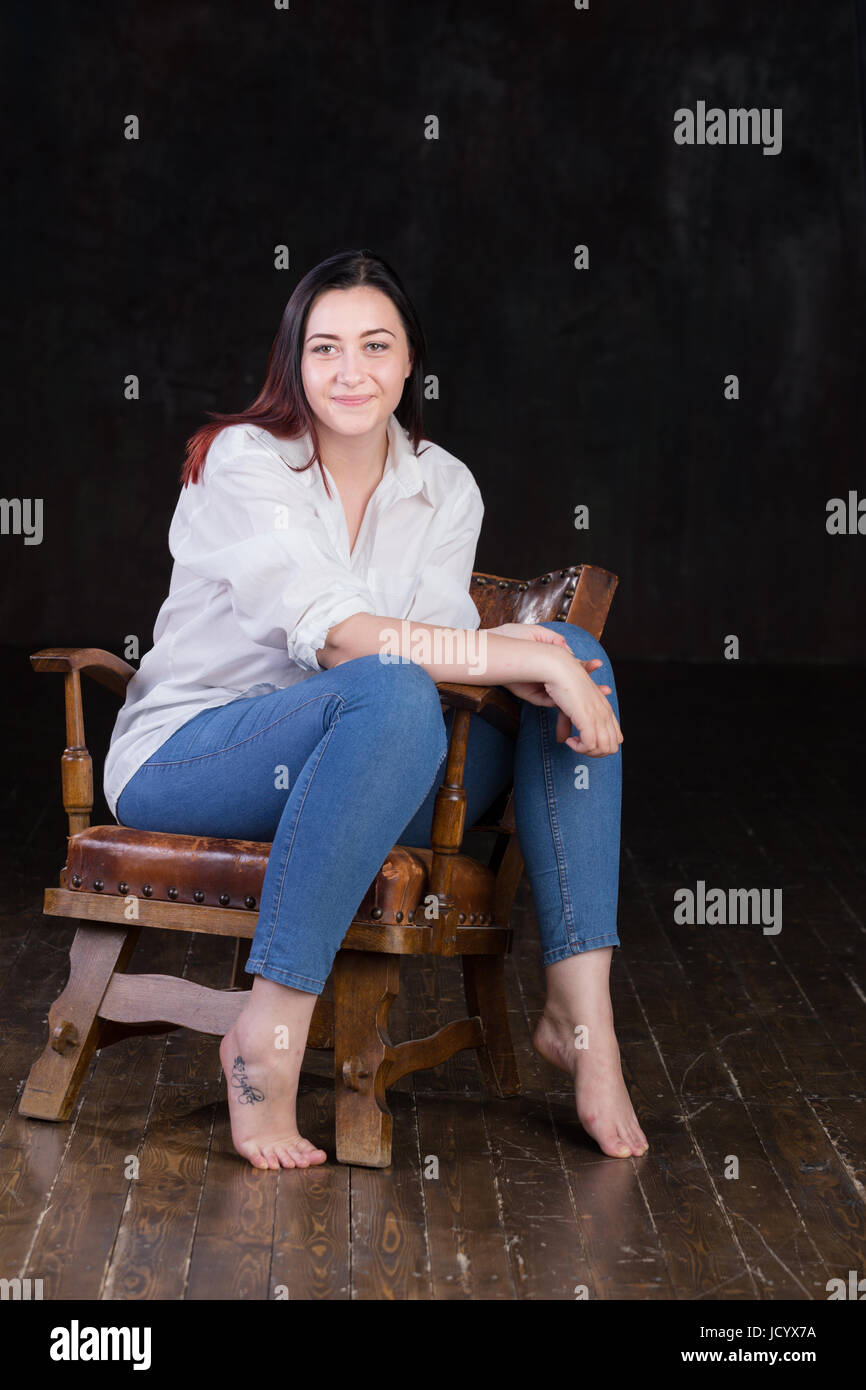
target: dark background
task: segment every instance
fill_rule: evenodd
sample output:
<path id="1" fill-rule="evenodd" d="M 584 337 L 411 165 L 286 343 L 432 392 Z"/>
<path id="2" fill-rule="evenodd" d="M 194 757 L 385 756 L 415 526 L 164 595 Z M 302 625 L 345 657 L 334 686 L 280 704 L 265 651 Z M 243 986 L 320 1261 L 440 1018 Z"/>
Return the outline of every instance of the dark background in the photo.
<path id="1" fill-rule="evenodd" d="M 866 486 L 863 453 L 864 180 L 857 6 L 850 0 L 760 4 L 689 0 L 592 0 L 588 13 L 563 0 L 329 3 L 208 1 L 17 5 L 3 17 L 10 166 L 4 183 L 12 243 L 7 257 L 5 495 L 44 498 L 44 543 L 0 536 L 4 573 L 1 639 L 26 653 L 44 645 L 99 645 L 121 654 L 128 633 L 146 650 L 171 571 L 167 539 L 186 439 L 211 410 L 240 410 L 257 392 L 285 300 L 308 268 L 340 248 L 370 246 L 396 266 L 420 312 L 441 397 L 426 408 L 425 433 L 469 464 L 487 502 L 476 567 L 522 577 L 585 559 L 621 575 L 606 642 L 615 659 L 721 660 L 725 635 L 740 636 L 742 662 L 863 662 L 864 536 L 828 536 L 826 500 Z M 764 157 L 760 146 L 680 147 L 673 142 L 673 112 L 702 98 L 708 105 L 783 108 L 782 153 Z M 141 401 L 123 400 L 125 374 L 140 376 Z M 589 504 L 590 531 L 573 530 L 575 504 Z M 573 246 L 588 243 L 590 270 L 573 269 Z M 290 246 L 290 270 L 273 269 L 275 244 Z M 122 138 L 126 114 L 140 116 L 141 139 Z M 740 401 L 723 399 L 723 378 L 739 375 Z M 440 118 L 439 141 L 424 140 L 425 116 Z"/>
<path id="2" fill-rule="evenodd" d="M 3 493 L 45 499 L 44 544 L 1 535 L 0 685 L 8 708 L 0 757 L 0 1186 L 11 1244 L 53 1296 L 268 1296 L 269 1269 L 285 1268 L 304 1297 L 311 1224 L 282 1185 L 275 1208 L 232 1171 L 209 1047 L 190 1035 L 101 1048 L 70 1128 L 32 1125 L 11 1112 L 66 970 L 73 922 L 41 914 L 43 887 L 57 884 L 68 827 L 59 792 L 64 680 L 31 672 L 27 655 L 44 645 L 148 646 L 172 566 L 166 543 L 186 437 L 215 409 L 241 409 L 256 392 L 283 306 L 298 278 L 333 250 L 369 245 L 395 264 L 419 307 L 442 397 L 427 408 L 427 432 L 472 468 L 488 505 L 477 565 L 523 577 L 586 558 L 622 576 L 604 639 L 616 667 L 625 739 L 620 932 L 612 970 L 618 1034 L 651 1149 L 639 1174 L 573 1146 L 573 1109 L 538 1071 L 528 1032 L 542 1005 L 542 967 L 527 894 L 514 918 L 508 1008 L 529 1094 L 510 1103 L 483 1095 L 469 1054 L 404 1082 L 395 1171 L 350 1183 L 353 1241 L 335 1235 L 327 1269 L 350 1270 L 348 1297 L 393 1296 L 573 1298 L 576 1259 L 590 1268 L 601 1298 L 661 1299 L 823 1298 L 826 1278 L 863 1270 L 864 1034 L 866 679 L 861 611 L 866 536 L 827 536 L 826 500 L 866 486 L 864 464 L 862 11 L 850 0 L 592 0 L 585 14 L 569 0 L 293 0 L 287 14 L 267 0 L 89 0 L 79 5 L 20 0 L 0 12 L 6 146 Z M 672 921 L 672 892 L 694 880 L 783 890 L 786 927 L 779 937 Z M 783 151 L 674 145 L 673 111 L 696 103 L 783 108 Z M 464 1009 L 456 959 L 405 972 L 388 1028 L 415 1037 Z M 151 932 L 131 971 L 183 968 L 186 978 L 227 985 L 230 960 L 218 938 Z M 86 738 L 94 753 L 95 825 L 112 825 L 99 787 L 118 698 L 86 682 Z M 443 1138 L 460 1167 L 429 1199 L 418 1158 Z M 153 1184 L 120 1182 L 120 1163 L 132 1147 Z M 319 1143 L 333 1144 L 328 1093 L 315 1100 Z M 743 1155 L 743 1182 L 718 1181 L 730 1151 Z M 591 531 L 573 531 L 573 506 L 590 505 Z M 742 637 L 741 661 L 722 659 L 725 634 Z M 273 246 L 289 244 L 291 271 L 273 270 Z M 140 376 L 142 400 L 123 401 L 123 377 Z M 572 269 L 572 248 L 589 243 L 590 271 Z M 122 139 L 126 114 L 141 117 L 141 141 Z M 739 374 L 741 400 L 723 400 L 723 377 Z M 422 139 L 428 113 L 441 118 L 439 142 Z M 388 795 L 371 766 L 370 800 Z"/>

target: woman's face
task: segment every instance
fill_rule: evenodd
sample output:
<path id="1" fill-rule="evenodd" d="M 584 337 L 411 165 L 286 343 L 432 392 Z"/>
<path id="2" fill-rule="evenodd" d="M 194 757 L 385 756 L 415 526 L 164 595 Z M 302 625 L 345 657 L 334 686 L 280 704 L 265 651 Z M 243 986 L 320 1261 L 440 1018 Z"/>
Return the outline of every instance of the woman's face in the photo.
<path id="1" fill-rule="evenodd" d="M 343 435 L 363 436 L 385 423 L 401 399 L 405 380 L 411 371 L 412 363 L 407 339 L 398 311 L 387 294 L 370 286 L 322 292 L 312 304 L 307 321 L 301 359 L 303 384 L 308 404 L 321 426 Z"/>

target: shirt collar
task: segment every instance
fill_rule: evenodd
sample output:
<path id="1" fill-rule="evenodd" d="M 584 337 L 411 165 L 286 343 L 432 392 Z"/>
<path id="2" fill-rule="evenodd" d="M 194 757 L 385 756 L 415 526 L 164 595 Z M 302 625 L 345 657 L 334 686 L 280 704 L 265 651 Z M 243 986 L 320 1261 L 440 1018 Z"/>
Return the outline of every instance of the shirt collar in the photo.
<path id="1" fill-rule="evenodd" d="M 394 485 L 400 494 L 407 497 L 421 492 L 427 502 L 432 503 L 427 477 L 419 459 L 414 454 L 408 434 L 392 411 L 387 423 L 389 444 L 383 479 L 390 474 Z M 323 492 L 322 475 L 317 463 L 306 469 L 301 468 L 312 452 L 312 441 L 309 432 L 294 440 L 281 439 L 256 426 L 256 434 L 266 436 L 262 442 L 279 453 L 281 457 L 293 467 L 299 480 L 307 487 L 316 487 Z"/>

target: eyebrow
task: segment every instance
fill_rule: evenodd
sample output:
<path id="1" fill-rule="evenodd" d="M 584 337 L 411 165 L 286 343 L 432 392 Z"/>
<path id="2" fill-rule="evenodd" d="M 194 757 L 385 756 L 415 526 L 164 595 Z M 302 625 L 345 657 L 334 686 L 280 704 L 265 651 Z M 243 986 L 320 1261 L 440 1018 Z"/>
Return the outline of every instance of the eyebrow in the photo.
<path id="1" fill-rule="evenodd" d="M 391 336 L 396 336 L 392 331 L 385 328 L 377 328 L 366 330 L 358 336 L 365 337 L 374 334 L 387 333 Z M 338 335 L 327 334 L 323 333 L 317 333 L 309 336 L 306 340 L 308 342 L 315 338 L 320 337 L 340 341 Z"/>

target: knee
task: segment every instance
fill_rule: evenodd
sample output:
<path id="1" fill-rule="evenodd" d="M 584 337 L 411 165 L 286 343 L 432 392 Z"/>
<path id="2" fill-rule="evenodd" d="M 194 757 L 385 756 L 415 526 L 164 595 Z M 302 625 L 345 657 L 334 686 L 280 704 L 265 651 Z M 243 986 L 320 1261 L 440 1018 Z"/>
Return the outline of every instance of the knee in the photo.
<path id="1" fill-rule="evenodd" d="M 366 687 L 375 706 L 377 724 L 387 730 L 390 736 L 403 739 L 407 758 L 425 749 L 429 750 L 437 765 L 447 751 L 447 737 L 439 693 L 435 682 L 428 672 L 415 661 L 382 662 L 376 653 L 359 659 L 365 666 Z"/>
<path id="2" fill-rule="evenodd" d="M 610 659 L 605 649 L 600 642 L 581 626 L 565 621 L 555 620 L 542 623 L 538 625 L 555 630 L 564 637 L 574 655 L 581 660 L 601 659 L 608 673 L 612 670 Z"/>

